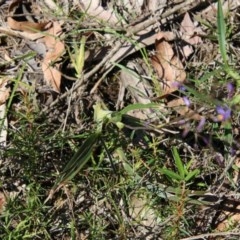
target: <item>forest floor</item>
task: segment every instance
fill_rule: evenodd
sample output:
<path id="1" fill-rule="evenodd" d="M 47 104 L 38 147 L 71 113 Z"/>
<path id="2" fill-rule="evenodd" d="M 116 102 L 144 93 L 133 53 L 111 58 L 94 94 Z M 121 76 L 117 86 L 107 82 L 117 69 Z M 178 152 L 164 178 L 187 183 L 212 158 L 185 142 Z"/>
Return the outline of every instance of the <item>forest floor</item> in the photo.
<path id="1" fill-rule="evenodd" d="M 17 239 L 164 239 L 180 239 L 240 239 L 240 132 L 240 34 L 240 2 L 232 0 L 222 1 L 171 0 L 167 1 L 119 0 L 91 1 L 13 0 L 15 1 L 0 1 L 0 154 L 0 238 L 4 240 Z"/>

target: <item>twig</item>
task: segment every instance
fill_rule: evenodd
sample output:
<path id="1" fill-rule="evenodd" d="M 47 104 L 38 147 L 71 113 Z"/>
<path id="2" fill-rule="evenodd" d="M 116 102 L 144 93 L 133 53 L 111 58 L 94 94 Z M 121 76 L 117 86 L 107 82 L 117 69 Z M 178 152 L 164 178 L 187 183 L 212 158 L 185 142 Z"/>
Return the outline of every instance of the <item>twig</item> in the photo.
<path id="1" fill-rule="evenodd" d="M 68 91 L 63 94 L 49 105 L 42 110 L 41 113 L 48 113 L 52 107 L 56 105 L 59 101 L 69 96 L 70 93 L 77 90 L 78 88 L 88 81 L 90 77 L 91 77 L 101 69 L 105 64 L 109 63 L 112 58 L 119 50 L 123 44 L 125 42 L 121 41 L 118 41 L 113 49 L 103 58 L 101 62 L 94 67 L 90 72 L 88 72 L 82 76 L 81 80 L 78 80 L 71 90 Z M 186 1 L 181 4 L 177 5 L 171 9 L 167 10 L 166 12 L 161 14 L 161 16 L 159 16 L 159 20 L 162 21 L 168 17 L 172 15 L 176 12 L 184 8 L 188 7 L 189 8 L 185 11 L 192 9 L 190 8 L 196 7 L 199 3 L 198 1 L 194 0 L 190 0 Z M 151 19 L 148 19 L 145 21 L 134 26 L 130 26 L 127 30 L 125 36 L 125 38 L 129 38 L 152 25 L 156 22 L 155 18 Z M 111 65 L 109 66 L 107 70 L 105 68 L 105 72 L 104 75 L 105 75 L 111 71 L 111 69 L 115 66 Z M 121 61 L 124 58 L 120 57 L 118 59 L 113 62 Z M 83 91 L 86 89 L 84 88 L 81 90 Z"/>
<path id="2" fill-rule="evenodd" d="M 183 9 L 184 8 L 189 7 L 189 9 L 186 9 L 186 11 L 198 5 L 199 3 L 198 1 L 194 0 L 188 0 L 184 2 L 178 5 L 177 5 L 171 9 L 167 10 L 166 12 L 161 14 L 160 19 L 161 20 L 165 19 L 170 16 L 174 14 L 176 12 Z M 135 34 L 147 28 L 152 25 L 156 22 L 156 19 L 154 18 L 150 18 L 145 21 L 134 26 L 131 26 L 127 31 L 127 36 L 130 37 L 130 36 Z"/>
<path id="3" fill-rule="evenodd" d="M 202 234 L 195 236 L 185 238 L 179 239 L 182 240 L 196 240 L 203 239 L 207 237 L 223 236 L 228 236 L 232 235 L 236 236 L 240 236 L 240 231 L 239 233 L 231 232 L 221 232 L 217 233 L 212 233 Z"/>

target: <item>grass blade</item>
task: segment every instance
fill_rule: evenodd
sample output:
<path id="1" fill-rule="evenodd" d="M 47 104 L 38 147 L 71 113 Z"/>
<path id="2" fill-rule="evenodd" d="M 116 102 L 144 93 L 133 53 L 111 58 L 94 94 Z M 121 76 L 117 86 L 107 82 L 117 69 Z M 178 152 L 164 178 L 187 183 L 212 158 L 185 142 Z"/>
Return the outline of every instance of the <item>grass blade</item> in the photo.
<path id="1" fill-rule="evenodd" d="M 186 183 L 187 182 L 191 179 L 196 176 L 200 173 L 199 169 L 195 169 L 194 171 L 189 172 L 185 178 Z"/>
<path id="2" fill-rule="evenodd" d="M 77 75 L 78 79 L 80 77 L 83 70 L 84 64 L 85 59 L 84 61 L 85 48 L 86 38 L 84 35 L 81 39 L 81 41 L 79 49 L 76 51 L 77 55 L 76 57 Z"/>
<path id="3" fill-rule="evenodd" d="M 145 109 L 152 108 L 158 108 L 159 106 L 159 104 L 153 103 L 141 104 L 143 103 L 137 103 L 135 104 L 131 104 L 124 108 L 120 111 L 118 112 L 121 114 L 126 114 L 130 111 L 135 110 Z"/>
<path id="4" fill-rule="evenodd" d="M 181 180 L 183 180 L 182 176 L 181 176 L 174 172 L 165 168 L 164 168 L 160 170 L 162 173 L 166 175 L 173 180 L 174 179 L 178 181 Z"/>
<path id="5" fill-rule="evenodd" d="M 219 45 L 220 49 L 220 52 L 222 56 L 225 65 L 226 64 L 227 66 L 227 60 L 226 43 L 226 27 L 224 19 L 223 11 L 222 6 L 222 4 L 220 0 L 218 0 L 217 20 L 218 36 Z"/>
<path id="6" fill-rule="evenodd" d="M 72 158 L 65 167 L 61 174 L 60 175 L 55 185 L 59 185 L 58 184 L 72 179 L 84 166 L 90 158 L 92 153 L 93 148 L 97 142 L 99 138 L 99 134 L 98 133 L 94 133 L 90 135 L 81 146 L 77 152 L 76 152 Z"/>
<path id="7" fill-rule="evenodd" d="M 184 166 L 179 155 L 177 150 L 176 147 L 173 147 L 172 150 L 172 152 L 175 162 L 176 165 L 179 173 L 182 179 L 184 179 L 185 173 Z"/>

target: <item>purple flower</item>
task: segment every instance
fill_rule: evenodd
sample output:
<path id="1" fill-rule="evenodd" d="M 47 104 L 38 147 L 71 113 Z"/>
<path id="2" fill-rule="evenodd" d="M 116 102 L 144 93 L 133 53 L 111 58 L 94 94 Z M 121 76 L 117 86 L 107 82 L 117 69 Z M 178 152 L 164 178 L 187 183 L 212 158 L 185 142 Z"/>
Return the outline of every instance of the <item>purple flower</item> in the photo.
<path id="1" fill-rule="evenodd" d="M 227 89 L 228 95 L 228 99 L 232 98 L 234 94 L 235 89 L 233 84 L 229 82 L 228 84 L 227 82 Z"/>
<path id="2" fill-rule="evenodd" d="M 188 107 L 192 104 L 191 103 L 188 97 L 184 96 L 181 98 L 183 99 L 186 106 Z"/>
<path id="3" fill-rule="evenodd" d="M 171 83 L 171 85 L 173 88 L 177 88 L 181 91 L 185 91 L 186 89 L 182 83 L 177 81 L 175 81 Z"/>
<path id="4" fill-rule="evenodd" d="M 191 128 L 190 129 L 190 125 L 188 122 L 184 127 L 182 134 L 182 137 L 185 138 L 188 134 L 189 133 Z"/>
<path id="5" fill-rule="evenodd" d="M 225 121 L 231 117 L 231 109 L 226 106 L 217 106 L 216 109 L 217 115 L 218 113 L 217 120 L 220 121 Z"/>
<path id="6" fill-rule="evenodd" d="M 201 132 L 203 128 L 204 124 L 205 126 L 206 118 L 204 117 L 202 117 L 197 127 L 197 132 Z"/>
<path id="7" fill-rule="evenodd" d="M 182 119 L 178 121 L 177 124 L 182 125 L 186 124 L 187 120 L 183 119 Z"/>
<path id="8" fill-rule="evenodd" d="M 179 85 L 179 87 L 178 87 L 180 91 L 185 92 L 186 90 L 185 86 L 183 85 Z"/>

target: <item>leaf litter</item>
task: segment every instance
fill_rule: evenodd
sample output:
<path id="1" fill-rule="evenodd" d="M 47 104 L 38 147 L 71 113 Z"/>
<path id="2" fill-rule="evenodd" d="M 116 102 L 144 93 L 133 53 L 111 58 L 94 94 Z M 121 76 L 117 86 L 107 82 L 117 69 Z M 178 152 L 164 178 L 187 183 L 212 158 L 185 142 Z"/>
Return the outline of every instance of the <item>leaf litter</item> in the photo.
<path id="1" fill-rule="evenodd" d="M 62 124 L 65 120 L 69 122 L 69 126 L 74 126 L 74 116 L 81 112 L 91 117 L 89 106 L 93 105 L 95 99 L 102 100 L 110 110 L 118 110 L 131 103 L 149 104 L 159 99 L 159 109 L 134 110 L 131 114 L 135 119 L 150 120 L 158 125 L 164 124 L 167 128 L 163 132 L 164 138 L 170 139 L 161 146 L 170 147 L 180 137 L 183 143 L 188 146 L 186 151 L 190 153 L 199 151 L 199 158 L 203 156 L 200 144 L 196 147 L 188 138 L 188 134 L 205 141 L 210 153 L 218 151 L 208 142 L 215 141 L 207 138 L 204 133 L 204 128 L 206 121 L 219 123 L 224 130 L 226 120 L 231 119 L 231 112 L 226 119 L 223 113 L 218 111 L 209 113 L 200 112 L 201 104 L 191 99 L 193 92 L 191 88 L 193 83 L 189 79 L 189 64 L 192 60 L 193 55 L 197 56 L 198 51 L 205 43 L 207 35 L 206 29 L 197 21 L 200 17 L 204 20 L 216 19 L 216 5 L 207 2 L 205 7 L 198 5 L 197 1 L 187 1 L 183 4 L 172 0 L 172 4 L 177 10 L 165 17 L 165 12 L 171 12 L 171 5 L 166 1 L 128 1 L 123 4 L 124 1 L 106 1 L 105 5 L 100 1 L 74 1 L 69 4 L 69 11 L 77 12 L 81 15 L 80 19 L 54 17 L 39 16 L 41 6 L 34 1 L 16 1 L 6 3 L 8 16 L 0 28 L 2 48 L 8 51 L 7 42 L 4 43 L 4 36 L 10 39 L 20 51 L 29 40 L 37 56 L 31 59 L 31 63 L 24 58 L 17 60 L 9 57 L 11 63 L 22 65 L 26 62 L 32 66 L 41 64 L 41 80 L 30 84 L 35 84 L 35 89 L 39 106 L 48 114 L 48 121 Z M 130 202 L 131 208 L 129 218 L 135 219 L 140 225 L 145 225 L 144 229 L 138 229 L 135 237 L 146 233 L 148 228 L 148 220 L 154 223 L 150 228 L 155 229 L 161 221 L 151 206 L 145 214 L 141 215 L 148 203 L 141 194 L 134 193 L 134 201 Z M 4 119 L 4 135 L 1 131 L 1 140 L 5 147 L 8 143 L 7 138 L 6 103 L 11 93 L 8 86 L 10 73 L 15 72 L 13 65 L 6 65 L 1 70 L 6 76 L 2 77 L 0 103 L 5 109 L 1 118 Z M 74 49 L 70 43 L 86 37 L 85 52 L 92 56 L 81 56 L 83 60 L 90 59 L 88 63 L 83 64 L 81 74 L 75 72 L 73 61 L 68 54 Z M 49 102 L 45 98 L 45 93 L 38 92 L 39 85 L 45 85 L 49 92 L 55 92 Z M 51 10 L 60 9 L 62 3 L 55 3 L 51 1 L 43 1 Z M 225 0 L 223 6 L 226 12 L 228 6 L 233 10 L 240 6 L 232 1 L 227 5 Z M 226 231 L 229 225 L 223 222 L 215 227 L 220 231 Z M 197 231 L 192 230 L 192 235 L 204 232 L 201 228 Z M 98 57 L 97 49 L 101 49 L 104 56 Z M 188 123 L 182 133 L 181 122 Z M 176 24 L 174 13 L 182 20 Z M 198 126 L 196 130 L 189 129 L 191 123 L 193 129 L 196 121 Z M 107 212 L 114 206 L 105 206 Z M 215 106 L 228 111 L 225 106 Z M 23 20 L 18 14 L 26 15 Z M 202 136 L 193 133 L 203 132 Z M 206 161 L 213 161 L 210 156 Z M 89 104 L 84 103 L 83 99 L 87 100 Z M 148 54 L 142 53 L 144 48 Z M 238 173 L 234 172 L 234 180 Z M 200 76 L 205 74 L 200 70 Z M 116 80 L 118 84 L 111 84 Z M 214 104 L 210 103 L 210 109 Z M 66 46 L 69 51 L 64 50 Z M 185 85 L 190 87 L 184 89 Z M 101 36 L 100 40 L 96 36 Z M 213 210 L 217 216 L 217 211 Z"/>

